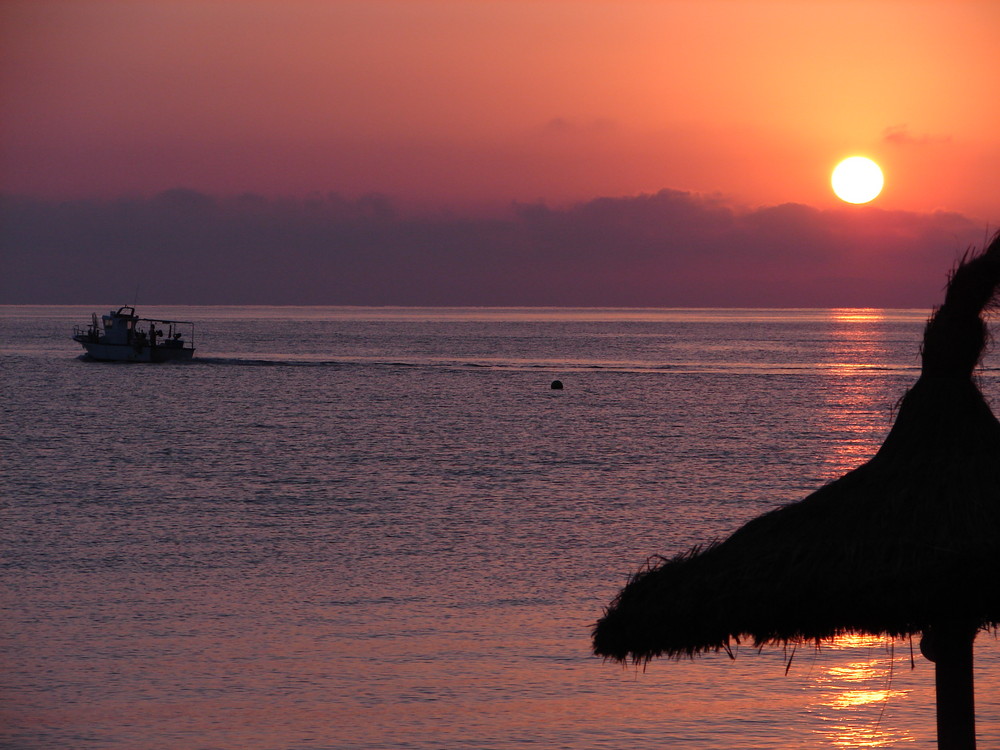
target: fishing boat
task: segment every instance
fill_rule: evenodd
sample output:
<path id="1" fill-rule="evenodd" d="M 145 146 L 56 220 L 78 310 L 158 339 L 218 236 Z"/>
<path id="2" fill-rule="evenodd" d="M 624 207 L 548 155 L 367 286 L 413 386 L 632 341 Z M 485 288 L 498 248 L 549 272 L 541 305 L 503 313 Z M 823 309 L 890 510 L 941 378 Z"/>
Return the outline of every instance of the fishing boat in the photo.
<path id="1" fill-rule="evenodd" d="M 82 345 L 91 359 L 102 361 L 127 362 L 163 362 L 190 361 L 194 353 L 194 324 L 190 322 L 165 320 L 138 317 L 133 306 L 123 306 L 102 316 L 99 322 L 96 312 L 92 316 L 92 321 L 88 327 L 74 326 L 73 339 Z"/>

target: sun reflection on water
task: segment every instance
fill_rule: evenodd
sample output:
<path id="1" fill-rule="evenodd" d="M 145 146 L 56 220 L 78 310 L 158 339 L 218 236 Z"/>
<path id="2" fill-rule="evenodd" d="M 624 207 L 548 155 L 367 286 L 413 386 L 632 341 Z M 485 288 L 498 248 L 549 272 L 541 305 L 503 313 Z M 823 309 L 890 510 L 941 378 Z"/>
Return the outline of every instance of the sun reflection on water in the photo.
<path id="1" fill-rule="evenodd" d="M 831 317 L 836 321 L 842 323 L 877 322 L 885 320 L 886 316 L 884 310 L 875 308 L 843 308 L 831 310 Z"/>
<path id="2" fill-rule="evenodd" d="M 808 709 L 822 720 L 816 731 L 833 747 L 854 749 L 895 747 L 916 741 L 914 737 L 906 728 L 894 723 L 883 722 L 884 712 L 892 701 L 903 701 L 910 691 L 893 688 L 894 670 L 903 666 L 897 662 L 908 661 L 908 655 L 896 653 L 895 644 L 884 638 L 861 635 L 841 636 L 830 644 L 824 646 L 824 650 L 844 659 L 828 665 L 811 680 L 810 690 L 815 690 L 815 699 Z"/>
<path id="3" fill-rule="evenodd" d="M 829 439 L 822 455 L 826 477 L 833 479 L 862 464 L 873 456 L 889 426 L 889 415 L 884 397 L 878 395 L 877 381 L 890 370 L 891 355 L 885 329 L 877 324 L 886 319 L 885 311 L 879 309 L 851 308 L 830 311 L 831 325 L 828 338 L 829 381 L 824 412 L 824 429 Z"/>
<path id="4" fill-rule="evenodd" d="M 909 649 L 883 637 L 856 634 L 842 636 L 823 644 L 816 658 L 815 667 L 804 689 L 811 691 L 808 710 L 817 720 L 814 731 L 822 738 L 822 746 L 852 749 L 901 747 L 917 740 L 908 725 L 893 718 L 894 710 L 906 705 L 910 689 L 901 689 L 910 666 Z M 885 326 L 886 312 L 876 309 L 843 309 L 831 311 L 827 358 L 831 363 L 823 413 L 823 429 L 826 440 L 823 453 L 824 472 L 831 480 L 859 466 L 873 456 L 891 423 L 884 387 L 887 374 L 892 371 L 891 339 Z"/>

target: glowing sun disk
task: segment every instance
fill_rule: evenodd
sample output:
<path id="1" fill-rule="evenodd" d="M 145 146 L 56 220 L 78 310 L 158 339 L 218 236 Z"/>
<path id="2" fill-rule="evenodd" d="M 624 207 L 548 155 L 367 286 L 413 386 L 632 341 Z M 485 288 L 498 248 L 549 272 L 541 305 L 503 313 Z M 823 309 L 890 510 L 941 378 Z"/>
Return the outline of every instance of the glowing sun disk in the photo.
<path id="1" fill-rule="evenodd" d="M 831 181 L 834 193 L 843 201 L 855 204 L 860 204 L 869 202 L 879 195 L 884 185 L 884 180 L 882 172 L 878 165 L 870 159 L 860 156 L 852 156 L 840 162 L 833 171 Z"/>

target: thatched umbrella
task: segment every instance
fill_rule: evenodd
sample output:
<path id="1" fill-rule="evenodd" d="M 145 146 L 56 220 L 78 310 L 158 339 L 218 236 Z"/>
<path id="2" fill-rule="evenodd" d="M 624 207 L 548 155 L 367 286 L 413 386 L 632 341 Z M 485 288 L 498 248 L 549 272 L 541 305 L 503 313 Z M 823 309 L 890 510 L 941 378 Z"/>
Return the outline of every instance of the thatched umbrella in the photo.
<path id="1" fill-rule="evenodd" d="M 593 635 L 594 653 L 617 660 L 643 663 L 660 656 L 678 658 L 721 649 L 731 653 L 732 644 L 747 640 L 758 646 L 827 639 L 844 634 L 870 634 L 900 637 L 922 634 L 921 651 L 935 662 L 939 749 L 964 750 L 975 747 L 972 659 L 973 642 L 978 630 L 1000 624 L 1000 425 L 973 379 L 989 335 L 980 314 L 1000 297 L 1000 233 L 983 253 L 965 259 L 951 275 L 944 304 L 931 316 L 924 333 L 921 376 L 900 402 L 895 424 L 874 458 L 805 498 L 750 521 L 729 538 L 650 565 L 632 577 L 596 625 Z"/>

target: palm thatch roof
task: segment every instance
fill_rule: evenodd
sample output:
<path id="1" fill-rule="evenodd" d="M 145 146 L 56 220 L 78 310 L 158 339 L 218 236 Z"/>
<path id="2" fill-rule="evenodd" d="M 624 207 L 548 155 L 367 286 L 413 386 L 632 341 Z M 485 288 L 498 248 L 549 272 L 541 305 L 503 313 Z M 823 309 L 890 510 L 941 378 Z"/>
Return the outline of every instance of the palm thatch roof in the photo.
<path id="1" fill-rule="evenodd" d="M 1000 557 L 1000 425 L 973 379 L 989 335 L 980 313 L 995 303 L 1000 292 L 1000 233 L 985 251 L 964 260 L 951 276 L 944 304 L 931 316 L 924 333 L 921 376 L 900 402 L 895 423 L 880 450 L 871 460 L 801 500 L 755 518 L 725 540 L 652 564 L 634 575 L 593 629 L 594 653 L 617 660 L 643 662 L 659 656 L 680 657 L 722 649 L 747 640 L 757 646 L 824 639 L 847 633 L 883 634 L 894 637 L 918 634 L 943 623 L 996 627 L 1000 620 L 1000 579 L 995 568 Z"/>

